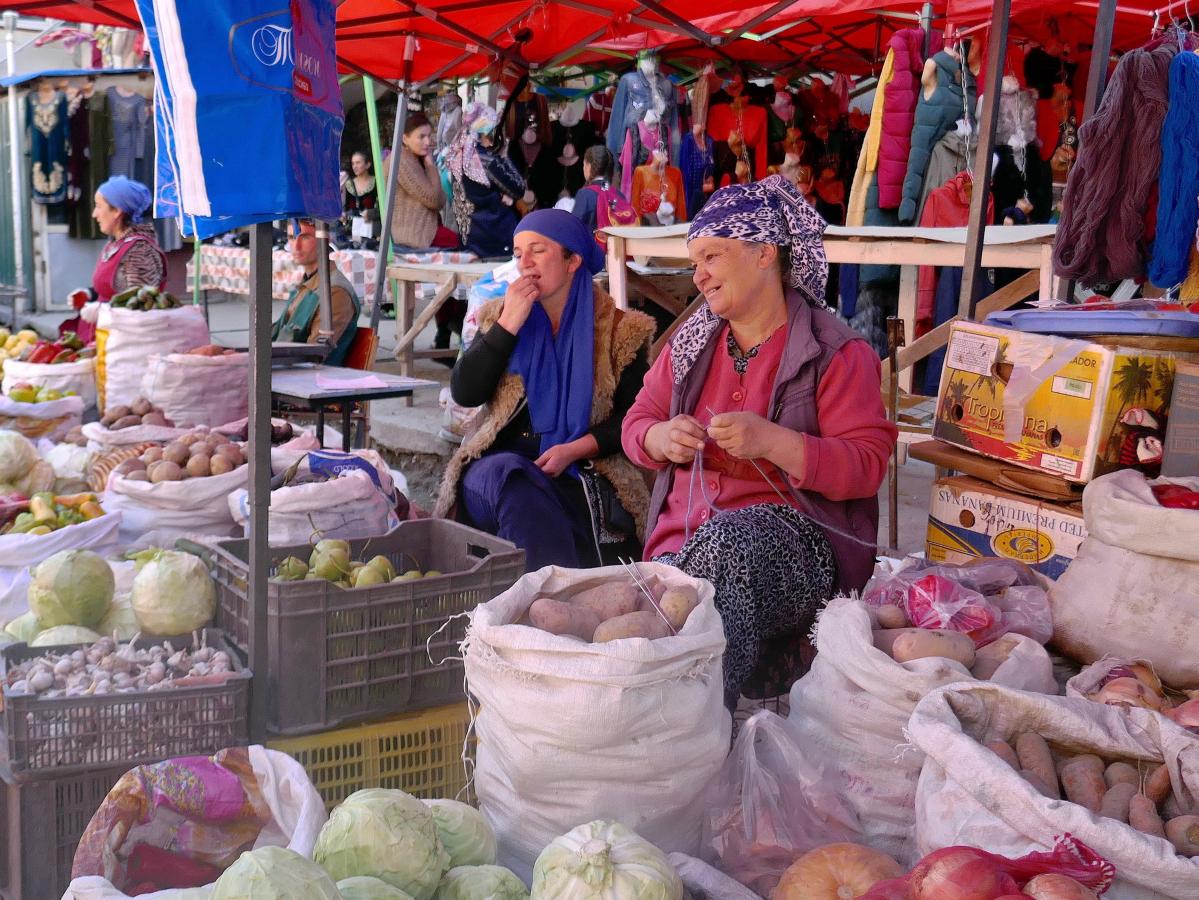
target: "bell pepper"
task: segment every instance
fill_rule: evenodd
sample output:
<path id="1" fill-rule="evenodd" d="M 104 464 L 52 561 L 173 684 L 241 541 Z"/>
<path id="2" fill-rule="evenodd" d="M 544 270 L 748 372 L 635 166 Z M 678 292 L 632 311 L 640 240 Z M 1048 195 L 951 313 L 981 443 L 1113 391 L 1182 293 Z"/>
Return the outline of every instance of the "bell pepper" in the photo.
<path id="1" fill-rule="evenodd" d="M 54 529 L 49 525 L 39 525 L 30 529 L 27 533 L 31 535 L 38 535 L 38 536 L 51 534 Z"/>
<path id="2" fill-rule="evenodd" d="M 1192 490 L 1181 485 L 1171 484 L 1160 484 L 1152 487 L 1153 494 L 1162 507 L 1191 510 L 1199 510 L 1199 491 Z"/>
<path id="3" fill-rule="evenodd" d="M 45 364 L 50 363 L 53 359 L 60 351 L 55 344 L 47 342 L 38 342 L 28 358 L 27 362 Z"/>
<path id="4" fill-rule="evenodd" d="M 99 502 L 93 499 L 84 503 L 79 507 L 79 511 L 86 522 L 96 518 L 102 517 L 105 513 Z"/>
<path id="5" fill-rule="evenodd" d="M 16 518 L 13 523 L 10 533 L 17 534 L 22 534 L 27 533 L 37 524 L 34 519 L 33 514 L 29 512 L 21 512 Z"/>
<path id="6" fill-rule="evenodd" d="M 95 494 L 90 492 L 84 492 L 71 495 L 61 495 L 55 497 L 55 502 L 60 505 L 64 506 L 77 508 L 89 501 L 94 501 L 97 499 Z"/>
<path id="7" fill-rule="evenodd" d="M 35 525 L 52 525 L 57 523 L 58 518 L 52 498 L 48 499 L 46 494 L 38 493 L 30 500 L 30 511 L 33 516 Z"/>
<path id="8" fill-rule="evenodd" d="M 67 347 L 60 352 L 51 360 L 50 359 L 51 364 L 56 364 L 74 362 L 77 358 L 77 351 Z"/>
<path id="9" fill-rule="evenodd" d="M 84 344 L 74 331 L 66 331 L 61 334 L 59 338 L 58 343 L 67 348 L 77 351 L 84 349 Z"/>

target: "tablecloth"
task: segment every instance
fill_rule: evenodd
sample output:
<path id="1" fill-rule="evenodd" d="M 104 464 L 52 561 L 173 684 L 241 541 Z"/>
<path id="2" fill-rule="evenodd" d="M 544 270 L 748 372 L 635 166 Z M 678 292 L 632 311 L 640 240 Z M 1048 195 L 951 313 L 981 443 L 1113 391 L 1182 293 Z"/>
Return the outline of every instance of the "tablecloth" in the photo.
<path id="1" fill-rule="evenodd" d="M 250 292 L 250 252 L 248 248 L 203 245 L 200 272 L 200 289 L 248 296 Z M 338 250 L 331 254 L 331 260 L 352 284 L 361 302 L 368 302 L 374 295 L 377 267 L 376 253 L 364 250 Z M 286 299 L 302 278 L 302 270 L 293 262 L 290 252 L 276 249 L 272 255 L 272 296 L 276 299 Z M 195 265 L 193 259 L 188 261 L 186 271 L 188 293 L 194 290 Z"/>

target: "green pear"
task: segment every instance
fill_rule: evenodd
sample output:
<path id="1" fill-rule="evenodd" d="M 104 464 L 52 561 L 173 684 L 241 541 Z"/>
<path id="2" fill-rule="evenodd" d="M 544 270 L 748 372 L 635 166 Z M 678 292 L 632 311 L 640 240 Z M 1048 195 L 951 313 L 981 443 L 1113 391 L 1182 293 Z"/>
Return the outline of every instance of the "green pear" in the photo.
<path id="1" fill-rule="evenodd" d="M 377 555 L 366 564 L 377 569 L 384 574 L 386 580 L 390 581 L 394 579 L 396 574 L 393 564 L 384 555 Z"/>

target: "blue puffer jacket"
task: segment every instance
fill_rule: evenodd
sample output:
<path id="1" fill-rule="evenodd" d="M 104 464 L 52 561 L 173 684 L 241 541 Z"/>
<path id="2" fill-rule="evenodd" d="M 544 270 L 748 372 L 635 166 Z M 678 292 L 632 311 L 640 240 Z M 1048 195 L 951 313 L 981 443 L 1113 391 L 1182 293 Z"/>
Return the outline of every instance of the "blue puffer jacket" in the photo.
<path id="1" fill-rule="evenodd" d="M 898 217 L 901 224 L 912 224 L 915 220 L 921 197 L 923 184 L 933 149 L 945 134 L 954 128 L 958 120 L 968 116 L 974 122 L 977 91 L 974 76 L 945 50 L 931 57 L 936 64 L 937 87 L 927 100 L 922 90 L 918 100 L 906 175 L 903 186 L 903 195 Z M 963 78 L 965 82 L 965 94 L 963 94 Z"/>

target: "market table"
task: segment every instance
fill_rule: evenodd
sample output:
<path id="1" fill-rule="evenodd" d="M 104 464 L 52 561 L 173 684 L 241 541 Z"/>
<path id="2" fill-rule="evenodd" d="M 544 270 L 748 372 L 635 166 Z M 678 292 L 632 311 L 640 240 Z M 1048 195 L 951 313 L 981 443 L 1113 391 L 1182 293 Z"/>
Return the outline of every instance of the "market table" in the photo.
<path id="1" fill-rule="evenodd" d="M 246 296 L 250 295 L 250 252 L 248 248 L 210 245 L 201 245 L 201 257 L 199 275 L 199 288 L 203 291 L 211 290 Z M 363 302 L 374 294 L 376 280 L 377 260 L 373 251 L 351 250 L 335 250 L 329 258 L 350 282 Z M 291 291 L 303 278 L 302 270 L 295 264 L 289 251 L 276 249 L 272 255 L 272 298 L 287 299 Z M 186 269 L 187 289 L 190 294 L 195 288 L 196 267 L 193 259 L 189 259 Z"/>
<path id="2" fill-rule="evenodd" d="M 272 406 L 281 401 L 317 413 L 316 438 L 324 446 L 324 421 L 326 410 L 337 405 L 341 406 L 343 450 L 348 452 L 350 448 L 352 410 L 354 403 L 401 397 L 410 398 L 414 390 L 442 387 L 438 382 L 414 378 L 333 366 L 310 364 L 300 364 L 271 370 Z"/>

